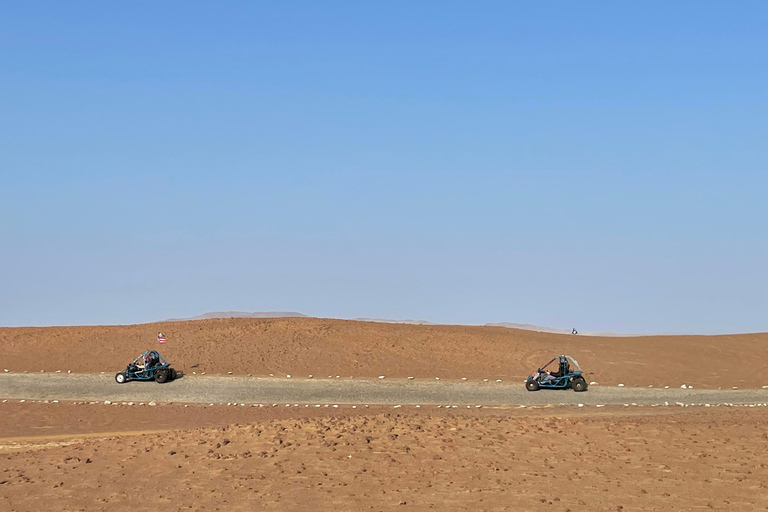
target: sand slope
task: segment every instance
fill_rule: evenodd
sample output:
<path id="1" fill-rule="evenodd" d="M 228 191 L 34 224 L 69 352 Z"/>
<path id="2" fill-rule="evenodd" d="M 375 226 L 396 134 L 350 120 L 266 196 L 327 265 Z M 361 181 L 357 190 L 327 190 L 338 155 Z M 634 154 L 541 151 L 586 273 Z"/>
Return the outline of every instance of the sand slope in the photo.
<path id="1" fill-rule="evenodd" d="M 679 386 L 684 383 L 702 387 L 759 387 L 768 383 L 768 337 L 766 333 L 717 336 L 663 336 L 610 338 L 563 335 L 497 327 L 393 324 L 310 318 L 276 318 L 268 319 L 234 318 L 121 326 L 21 328 L 0 328 L 0 367 L 15 371 L 113 372 L 121 369 L 142 350 L 156 348 L 177 367 L 186 371 L 264 375 L 367 376 L 493 379 L 521 379 L 555 354 L 567 353 L 575 357 L 586 370 L 588 380 L 608 384 Z M 155 335 L 160 329 L 167 335 L 168 342 L 164 347 L 156 344 Z"/>

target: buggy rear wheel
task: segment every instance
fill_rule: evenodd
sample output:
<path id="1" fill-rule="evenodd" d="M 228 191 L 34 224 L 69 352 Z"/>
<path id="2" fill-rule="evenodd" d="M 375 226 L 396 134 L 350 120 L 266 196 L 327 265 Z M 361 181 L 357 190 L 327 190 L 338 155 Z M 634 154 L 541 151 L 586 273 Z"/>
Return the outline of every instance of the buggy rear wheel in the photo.
<path id="1" fill-rule="evenodd" d="M 583 378 L 580 377 L 573 380 L 571 385 L 574 391 L 579 392 L 587 391 L 588 387 L 587 383 L 586 382 Z"/>
<path id="2" fill-rule="evenodd" d="M 115 375 L 115 381 L 119 384 L 125 383 L 128 380 L 125 373 L 124 372 L 120 372 Z"/>
<path id="3" fill-rule="evenodd" d="M 178 374 L 176 370 L 172 368 L 170 369 L 171 375 L 170 374 L 171 380 L 173 380 L 177 379 Z"/>
<path id="4" fill-rule="evenodd" d="M 534 379 L 528 379 L 526 382 L 526 389 L 529 391 L 536 391 L 539 389 L 539 385 L 537 381 Z"/>
<path id="5" fill-rule="evenodd" d="M 168 379 L 168 372 L 165 370 L 161 370 L 157 372 L 156 372 L 154 377 L 156 382 L 159 383 L 165 383 Z"/>

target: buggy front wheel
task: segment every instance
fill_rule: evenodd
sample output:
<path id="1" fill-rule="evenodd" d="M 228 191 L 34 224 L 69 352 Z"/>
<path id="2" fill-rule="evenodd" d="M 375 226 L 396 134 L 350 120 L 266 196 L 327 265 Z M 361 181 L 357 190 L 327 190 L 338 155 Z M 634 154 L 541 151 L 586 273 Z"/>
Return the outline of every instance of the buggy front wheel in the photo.
<path id="1" fill-rule="evenodd" d="M 534 379 L 530 379 L 526 381 L 526 389 L 529 391 L 536 391 L 539 389 L 539 385 L 537 381 Z"/>
<path id="2" fill-rule="evenodd" d="M 573 380 L 571 385 L 574 391 L 579 392 L 587 391 L 588 387 L 586 381 L 582 378 L 578 378 Z"/>
<path id="3" fill-rule="evenodd" d="M 115 375 L 115 380 L 118 384 L 122 384 L 126 382 L 128 380 L 124 372 L 120 372 Z"/>

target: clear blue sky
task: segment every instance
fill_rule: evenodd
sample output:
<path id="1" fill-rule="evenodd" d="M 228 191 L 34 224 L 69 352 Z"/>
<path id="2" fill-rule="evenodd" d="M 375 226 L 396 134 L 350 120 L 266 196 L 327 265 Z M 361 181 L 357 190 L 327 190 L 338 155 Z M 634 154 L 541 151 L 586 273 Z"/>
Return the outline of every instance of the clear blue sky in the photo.
<path id="1" fill-rule="evenodd" d="M 768 330 L 768 3 L 760 2 L 49 2 L 3 2 L 0 20 L 0 325 L 136 323 L 218 310 L 292 310 L 315 316 L 413 318 L 449 323 L 525 322 L 558 327 L 645 333 L 711 333 Z"/>

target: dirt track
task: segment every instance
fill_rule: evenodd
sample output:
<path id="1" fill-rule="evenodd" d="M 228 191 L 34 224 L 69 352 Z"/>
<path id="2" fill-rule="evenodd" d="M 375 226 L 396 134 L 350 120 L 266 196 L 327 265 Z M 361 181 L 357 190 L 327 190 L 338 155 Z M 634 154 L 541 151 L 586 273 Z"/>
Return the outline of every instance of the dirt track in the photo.
<path id="1" fill-rule="evenodd" d="M 266 376 L 270 374 L 301 376 L 408 377 L 483 380 L 520 380 L 556 354 L 566 353 L 575 357 L 582 365 L 588 380 L 600 383 L 663 387 L 689 384 L 699 388 L 738 387 L 753 388 L 768 384 L 768 333 L 719 336 L 657 336 L 630 338 L 605 338 L 542 333 L 507 328 L 436 325 L 408 325 L 310 318 L 281 318 L 277 319 L 221 319 L 122 326 L 23 328 L 0 328 L 0 370 L 6 368 L 15 373 L 66 370 L 78 373 L 116 372 L 147 348 L 158 348 L 174 366 L 187 372 Z M 156 331 L 164 331 L 169 341 L 161 347 L 155 341 Z"/>
<path id="2" fill-rule="evenodd" d="M 90 400 L 219 403 L 223 402 L 244 403 L 354 404 L 513 405 L 604 404 L 657 404 L 681 402 L 687 404 L 759 403 L 768 402 L 768 390 L 647 389 L 643 388 L 592 387 L 588 392 L 579 393 L 569 390 L 541 390 L 537 392 L 527 392 L 521 383 L 488 383 L 466 382 L 351 379 L 292 379 L 232 377 L 187 377 L 161 385 L 151 382 L 130 382 L 122 385 L 115 383 L 111 375 L 58 375 L 0 374 L 0 398 L 50 400 Z"/>

